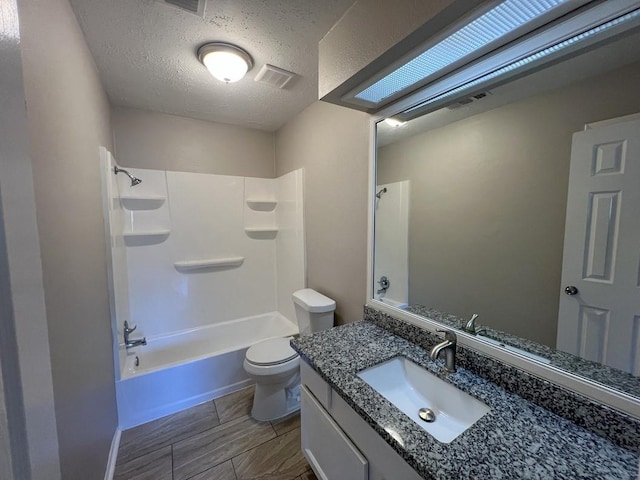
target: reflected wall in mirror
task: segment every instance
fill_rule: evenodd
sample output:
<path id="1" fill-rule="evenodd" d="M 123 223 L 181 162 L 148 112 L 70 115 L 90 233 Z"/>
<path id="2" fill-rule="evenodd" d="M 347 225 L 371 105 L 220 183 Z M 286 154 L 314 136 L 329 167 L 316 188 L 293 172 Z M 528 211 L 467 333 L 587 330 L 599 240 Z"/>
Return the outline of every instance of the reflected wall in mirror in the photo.
<path id="1" fill-rule="evenodd" d="M 380 121 L 377 128 L 376 192 L 388 188 L 376 201 L 374 280 L 374 298 L 459 328 L 475 313 L 479 314 L 477 327 L 481 334 L 550 360 L 555 365 L 640 397 L 640 355 L 640 116 L 627 117 L 640 112 L 640 34 L 635 34 L 393 128 Z M 393 272 L 386 263 L 397 253 L 384 252 L 386 245 L 401 245 L 382 239 L 392 233 L 380 231 L 384 215 L 383 202 L 397 195 L 394 186 L 410 182 L 408 199 L 408 289 L 406 299 L 390 287 L 403 282 L 402 269 Z M 577 179 L 576 156 L 589 157 L 583 179 Z M 578 285 L 578 295 L 564 295 L 564 285 Z M 390 286 L 385 292 L 377 282 L 385 275 Z M 606 301 L 594 297 L 595 288 L 605 292 Z M 584 186 L 584 181 L 598 177 L 604 182 Z M 617 182 L 625 173 L 628 184 L 623 187 Z"/>

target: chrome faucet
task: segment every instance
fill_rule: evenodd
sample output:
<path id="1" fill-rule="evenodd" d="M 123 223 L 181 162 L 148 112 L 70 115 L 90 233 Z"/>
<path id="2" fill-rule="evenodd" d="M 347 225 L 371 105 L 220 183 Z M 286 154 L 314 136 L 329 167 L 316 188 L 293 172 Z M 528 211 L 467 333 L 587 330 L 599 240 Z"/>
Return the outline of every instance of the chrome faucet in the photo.
<path id="1" fill-rule="evenodd" d="M 468 333 L 475 335 L 478 333 L 478 329 L 477 331 L 476 328 L 475 322 L 479 315 L 474 313 L 471 318 L 466 324 L 466 325 L 462 327 L 462 330 Z"/>
<path id="2" fill-rule="evenodd" d="M 447 373 L 454 373 L 456 370 L 455 361 L 457 337 L 452 331 L 446 330 L 435 330 L 438 332 L 445 332 L 445 340 L 442 342 L 436 345 L 431 349 L 429 354 L 431 359 L 435 361 L 443 350 L 445 351 L 445 364 L 444 371 Z"/>
<path id="3" fill-rule="evenodd" d="M 147 345 L 146 336 L 141 339 L 137 339 L 133 340 L 129 338 L 129 335 L 136 330 L 137 326 L 130 328 L 128 323 L 125 319 L 124 324 L 124 339 L 125 347 L 128 349 L 136 346 Z"/>
<path id="4" fill-rule="evenodd" d="M 377 290 L 377 294 L 379 295 L 381 294 L 385 294 L 387 290 L 388 290 L 390 286 L 390 282 L 387 276 L 382 276 L 378 282 L 376 282 L 380 284 L 381 288 Z"/>
<path id="5" fill-rule="evenodd" d="M 487 330 L 485 327 L 477 328 L 475 322 L 479 315 L 474 313 L 471 318 L 461 329 L 464 331 L 473 335 L 478 335 L 483 334 L 487 337 Z"/>

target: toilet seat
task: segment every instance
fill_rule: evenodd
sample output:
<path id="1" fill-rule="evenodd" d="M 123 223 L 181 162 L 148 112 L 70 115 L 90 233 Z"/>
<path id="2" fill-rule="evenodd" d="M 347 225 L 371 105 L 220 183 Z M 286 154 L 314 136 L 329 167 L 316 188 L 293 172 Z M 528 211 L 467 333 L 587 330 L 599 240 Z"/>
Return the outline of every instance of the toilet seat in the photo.
<path id="1" fill-rule="evenodd" d="M 255 366 L 260 366 L 265 367 L 279 365 L 290 361 L 298 357 L 298 353 L 290 347 L 290 338 L 275 338 L 256 343 L 247 350 L 245 358 L 247 362 Z"/>

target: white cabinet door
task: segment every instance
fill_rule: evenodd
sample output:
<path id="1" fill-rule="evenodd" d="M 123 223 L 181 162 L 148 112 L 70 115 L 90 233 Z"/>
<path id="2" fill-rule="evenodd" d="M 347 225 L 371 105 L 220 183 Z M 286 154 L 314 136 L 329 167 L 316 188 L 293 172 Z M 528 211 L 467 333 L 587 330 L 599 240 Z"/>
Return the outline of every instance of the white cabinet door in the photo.
<path id="1" fill-rule="evenodd" d="M 578 290 L 573 296 L 561 294 L 559 314 L 557 348 L 640 376 L 640 187 L 640 121 L 636 120 L 602 126 L 574 134 L 572 146 L 563 259 L 562 288 L 574 286 Z"/>
<path id="2" fill-rule="evenodd" d="M 368 462 L 317 401 L 304 385 L 301 389 L 301 419 L 302 451 L 320 480 L 368 480 Z"/>

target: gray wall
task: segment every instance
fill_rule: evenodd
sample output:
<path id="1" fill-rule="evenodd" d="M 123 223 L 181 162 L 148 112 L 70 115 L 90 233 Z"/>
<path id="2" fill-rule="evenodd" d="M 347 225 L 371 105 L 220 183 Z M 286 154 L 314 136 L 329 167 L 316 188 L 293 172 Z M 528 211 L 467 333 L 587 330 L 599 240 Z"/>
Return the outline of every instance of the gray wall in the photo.
<path id="1" fill-rule="evenodd" d="M 12 468 L 15 479 L 54 480 L 60 477 L 60 472 L 47 325 L 34 194 L 31 159 L 29 154 L 21 53 L 20 46 L 21 42 L 15 0 L 0 0 L 0 113 L 0 239 L 0 357 L 4 393 L 3 410 L 7 421 L 2 425 L 3 465 L 0 478 L 13 478 L 5 469 Z M 11 458 L 11 467 L 7 463 L 7 453 Z"/>
<path id="2" fill-rule="evenodd" d="M 337 304 L 336 318 L 338 325 L 362 319 L 363 306 L 366 300 L 367 220 L 368 165 L 370 137 L 369 130 L 369 115 L 320 102 L 316 102 L 299 114 L 276 133 L 277 177 L 298 168 L 305 167 L 305 218 L 308 286 L 336 300 Z"/>
<path id="3" fill-rule="evenodd" d="M 555 347 L 568 176 L 572 133 L 583 129 L 583 124 L 639 112 L 640 104 L 637 88 L 640 83 L 640 65 L 635 65 L 594 79 L 471 117 L 382 148 L 378 152 L 378 183 L 411 179 L 410 228 L 410 302 L 423 304 L 465 317 L 478 312 L 482 323 Z"/>
<path id="4" fill-rule="evenodd" d="M 64 480 L 103 478 L 112 438 L 117 427 L 113 356 L 108 297 L 104 232 L 98 152 L 99 144 L 111 148 L 109 104 L 83 36 L 67 0 L 19 0 L 25 92 L 43 270 L 61 469 Z"/>
<path id="5" fill-rule="evenodd" d="M 235 126 L 187 118 L 178 116 L 127 108 L 112 108 L 112 122 L 114 133 L 114 156 L 119 165 L 139 168 L 271 178 L 275 175 L 274 138 L 273 133 Z"/>
<path id="6" fill-rule="evenodd" d="M 396 59 L 410 48 L 415 47 L 415 41 L 405 47 L 396 45 L 420 27 L 432 34 L 451 20 L 452 14 L 446 15 L 446 19 L 439 20 L 432 26 L 430 22 L 452 4 L 460 4 L 452 9 L 460 13 L 460 10 L 468 11 L 473 5 L 467 0 L 432 0 L 427 2 L 422 0 L 357 0 L 319 43 L 319 98 L 323 97 L 374 62 L 372 74 Z M 393 57 L 380 60 L 381 56 L 391 50 L 395 52 Z"/>

